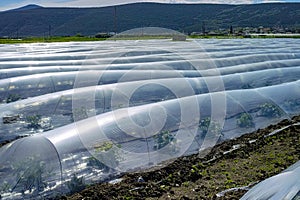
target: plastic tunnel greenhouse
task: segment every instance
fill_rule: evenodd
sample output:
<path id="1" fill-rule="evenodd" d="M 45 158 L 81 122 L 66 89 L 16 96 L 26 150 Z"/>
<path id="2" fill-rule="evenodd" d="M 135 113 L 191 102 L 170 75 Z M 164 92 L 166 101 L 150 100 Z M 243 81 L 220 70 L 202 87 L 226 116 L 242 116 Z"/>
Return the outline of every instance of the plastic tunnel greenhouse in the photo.
<path id="1" fill-rule="evenodd" d="M 46 198 L 73 192 L 88 184 L 111 180 L 122 173 L 152 167 L 170 159 L 193 154 L 226 140 L 235 138 L 300 114 L 300 42 L 286 39 L 280 40 L 244 40 L 198 40 L 187 42 L 172 42 L 168 40 L 114 41 L 69 43 L 6 45 L 0 45 L 0 51 L 5 52 L 0 59 L 0 143 L 4 146 L 0 147 L 0 194 L 2 199 L 17 199 Z M 286 171 L 257 185 L 242 198 L 251 200 L 257 192 L 262 190 L 270 184 L 285 181 L 286 194 L 299 194 L 300 180 L 288 178 L 299 176 L 299 163 Z M 270 188 L 267 198 L 272 196 L 277 188 Z"/>
<path id="2" fill-rule="evenodd" d="M 299 195 L 300 187 L 299 181 L 300 171 L 300 161 L 298 161 L 298 162 L 280 174 L 272 177 L 262 182 L 255 186 L 247 193 L 240 200 L 255 199 L 298 199 L 300 194 Z"/>

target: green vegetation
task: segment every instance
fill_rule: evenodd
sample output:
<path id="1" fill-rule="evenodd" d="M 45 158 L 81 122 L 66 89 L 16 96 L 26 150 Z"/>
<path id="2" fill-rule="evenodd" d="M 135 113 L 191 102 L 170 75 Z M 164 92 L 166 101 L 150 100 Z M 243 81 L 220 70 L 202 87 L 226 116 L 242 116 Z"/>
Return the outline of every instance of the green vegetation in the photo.
<path id="1" fill-rule="evenodd" d="M 206 117 L 208 118 L 205 118 L 201 120 L 200 119 L 199 126 L 200 130 L 204 133 L 202 134 L 206 134 L 208 130 L 211 120 L 210 117 Z"/>
<path id="2" fill-rule="evenodd" d="M 27 127 L 29 128 L 36 129 L 40 129 L 41 127 L 41 116 L 39 115 L 34 115 L 30 116 L 27 116 L 26 119 Z"/>
<path id="3" fill-rule="evenodd" d="M 254 126 L 253 119 L 251 115 L 247 113 L 242 113 L 237 119 L 237 125 L 242 128 L 249 128 Z"/>
<path id="4" fill-rule="evenodd" d="M 4 181 L 0 186 L 0 194 L 3 193 L 9 192 L 9 191 L 11 188 L 10 183 L 9 185 L 7 181 Z"/>
<path id="5" fill-rule="evenodd" d="M 104 152 L 108 151 L 113 148 L 113 143 L 111 141 L 107 141 L 102 143 L 101 144 L 96 146 L 95 148 L 97 152 Z"/>
<path id="6" fill-rule="evenodd" d="M 284 120 L 277 125 L 272 125 L 268 127 L 249 134 L 244 135 L 234 140 L 224 142 L 212 148 L 210 152 L 205 156 L 193 155 L 176 159 L 174 162 L 165 163 L 163 167 L 155 168 L 150 170 L 127 174 L 122 177 L 123 181 L 114 185 L 105 183 L 97 184 L 89 186 L 84 190 L 69 197 L 67 199 L 78 200 L 83 198 L 100 199 L 146 199 L 151 200 L 162 199 L 216 199 L 216 194 L 230 188 L 248 186 L 256 183 L 279 173 L 300 159 L 299 151 L 300 137 L 300 126 L 293 125 L 271 136 L 266 136 L 271 132 L 300 121 L 300 117 L 294 117 L 292 121 Z M 239 199 L 247 190 L 239 190 L 226 193 L 221 199 Z M 233 148 L 236 144 L 240 144 L 240 148 L 225 154 L 223 153 Z M 141 183 L 137 181 L 139 176 L 144 178 L 145 182 Z"/>
<path id="7" fill-rule="evenodd" d="M 72 122 L 78 121 L 88 118 L 88 115 L 86 107 L 79 107 L 81 108 L 76 108 L 72 110 L 72 113 L 71 118 Z"/>
<path id="8" fill-rule="evenodd" d="M 35 130 L 40 130 L 45 131 L 52 130 L 53 128 L 52 124 L 51 119 L 50 117 L 43 117 L 40 115 L 30 115 L 32 116 L 27 116 L 25 119 L 26 125 L 27 123 L 27 128 L 31 129 L 37 131 Z"/>
<path id="9" fill-rule="evenodd" d="M 76 36 L 67 36 L 69 37 L 60 36 L 48 38 L 38 37 L 31 37 L 19 39 L 8 39 L 0 38 L 0 44 L 9 44 L 28 43 L 42 43 L 61 42 L 75 42 L 92 41 L 96 41 L 115 40 L 142 40 L 161 39 L 170 39 L 173 37 L 171 36 L 159 36 L 161 35 L 154 36 L 156 35 L 150 36 L 151 35 L 145 36 L 127 36 L 105 37 L 104 38 L 98 37 L 94 37 L 82 36 L 78 35 Z"/>
<path id="10" fill-rule="evenodd" d="M 6 100 L 6 103 L 9 103 L 17 101 L 21 99 L 21 96 L 18 94 L 9 94 Z"/>
<path id="11" fill-rule="evenodd" d="M 270 35 L 264 34 L 260 34 L 258 35 L 251 35 L 251 38 L 262 38 L 262 39 L 266 38 L 270 39 L 275 38 L 287 38 L 300 39 L 300 35 L 299 34 L 297 35 L 289 35 L 279 34 L 275 35 L 277 34 Z"/>
<path id="12" fill-rule="evenodd" d="M 283 105 L 286 109 L 293 110 L 295 109 L 296 111 L 299 106 L 300 108 L 300 99 L 295 99 L 297 98 L 290 100 L 286 100 Z"/>
<path id="13" fill-rule="evenodd" d="M 189 38 L 194 39 L 240 39 L 245 38 L 244 36 L 240 36 L 226 35 L 195 35 L 193 36 L 189 36 Z"/>
<path id="14" fill-rule="evenodd" d="M 75 173 L 74 175 L 73 173 L 73 175 L 70 181 L 67 182 L 68 189 L 70 190 L 70 193 L 74 193 L 80 191 L 85 188 L 84 178 L 82 177 L 78 178 Z"/>
<path id="15" fill-rule="evenodd" d="M 137 3 L 131 4 L 116 6 L 116 11 L 117 23 L 114 23 L 114 7 L 88 8 L 40 8 L 23 11 L 16 11 L 0 12 L 0 27 L 5 27 L 0 32 L 0 36 L 16 37 L 42 36 L 72 36 L 80 33 L 84 36 L 94 36 L 99 33 L 118 32 L 118 33 L 138 27 L 162 27 L 180 31 L 185 33 L 200 32 L 204 30 L 208 33 L 214 31 L 218 35 L 218 31 L 228 33 L 238 31 L 236 27 L 256 27 L 256 29 L 261 26 L 266 27 L 287 27 L 294 31 L 299 31 L 300 6 L 299 3 L 277 3 L 248 5 L 240 5 L 184 4 L 170 4 L 148 3 Z M 177 14 L 183 12 L 185 16 Z M 254 32 L 261 33 L 258 30 Z"/>
<path id="16" fill-rule="evenodd" d="M 118 36 L 111 37 L 106 40 L 143 40 L 160 39 L 170 39 L 173 37 L 170 35 L 142 35 L 144 36 L 140 35 L 141 36 L 137 35 L 132 35 L 134 36 L 126 35 L 116 35 Z"/>
<path id="17" fill-rule="evenodd" d="M 208 118 L 201 119 L 199 123 L 199 128 L 202 132 L 202 136 L 204 137 L 207 133 L 211 133 L 209 134 L 216 136 L 221 136 L 222 132 L 222 128 L 220 124 L 218 122 L 212 121 L 210 117 L 206 117 Z"/>
<path id="18" fill-rule="evenodd" d="M 286 38 L 299 39 L 300 37 L 300 35 L 294 35 L 274 34 L 272 35 L 271 33 L 270 35 L 266 34 L 259 34 L 255 35 L 203 35 L 189 36 L 189 38 L 196 39 L 239 39 L 248 38 L 263 39 L 267 39 L 282 38 Z"/>
<path id="19" fill-rule="evenodd" d="M 275 117 L 277 118 L 282 116 L 283 114 L 283 112 L 278 106 L 271 103 L 265 103 L 260 106 L 260 115 L 264 117 L 271 117 L 271 118 Z"/>
<path id="20" fill-rule="evenodd" d="M 11 190 L 14 191 L 15 189 L 20 190 L 24 195 L 24 192 L 28 190 L 31 194 L 32 190 L 36 192 L 43 191 L 46 186 L 47 186 L 47 181 L 46 183 L 45 179 L 51 176 L 51 171 L 47 171 L 46 168 L 46 163 L 42 161 L 40 161 L 38 157 L 29 157 L 22 161 L 13 165 L 13 169 L 17 172 L 16 177 L 16 183 Z"/>
<path id="21" fill-rule="evenodd" d="M 173 37 L 171 36 L 163 36 L 159 35 L 155 36 L 156 35 L 150 36 L 152 35 L 138 36 L 128 36 L 106 37 L 94 37 L 82 36 L 76 35 L 78 36 L 63 36 L 49 37 L 51 38 L 45 37 L 47 38 L 41 37 L 27 37 L 19 39 L 0 38 L 0 44 L 9 44 L 30 43 L 41 43 L 62 42 L 76 42 L 95 41 L 116 40 L 141 40 L 162 39 L 170 39 Z M 283 35 L 277 36 L 271 35 L 243 36 L 239 35 L 233 36 L 235 35 L 200 35 L 198 36 L 188 36 L 188 39 L 233 39 L 254 38 L 293 38 L 295 39 L 300 38 L 299 34 L 294 36 L 292 35 Z"/>
<path id="22" fill-rule="evenodd" d="M 62 36 L 60 36 L 55 37 L 49 37 L 51 38 L 45 37 L 47 38 L 41 37 L 31 37 L 19 39 L 8 39 L 0 38 L 0 44 L 9 44 L 26 43 L 40 43 L 59 42 L 72 42 L 91 41 L 102 41 L 106 39 L 102 38 L 90 37 L 74 36 L 66 37 Z"/>
<path id="23" fill-rule="evenodd" d="M 108 171 L 109 169 L 108 167 L 96 158 L 93 156 L 92 156 L 88 158 L 87 166 L 100 170 Z"/>
<path id="24" fill-rule="evenodd" d="M 176 141 L 176 137 L 175 139 L 174 136 L 169 132 L 171 131 L 164 130 L 166 131 L 162 131 L 154 136 L 155 141 L 154 150 L 158 150 L 164 147 L 169 144 L 174 145 L 175 145 Z"/>
<path id="25" fill-rule="evenodd" d="M 120 146 L 116 146 L 110 141 L 106 141 L 104 142 L 99 144 L 95 146 L 94 145 L 95 157 L 90 157 L 88 161 L 88 165 L 96 168 L 101 169 L 108 170 L 108 168 L 112 168 L 113 169 L 117 167 L 119 163 L 122 159 L 120 150 Z"/>

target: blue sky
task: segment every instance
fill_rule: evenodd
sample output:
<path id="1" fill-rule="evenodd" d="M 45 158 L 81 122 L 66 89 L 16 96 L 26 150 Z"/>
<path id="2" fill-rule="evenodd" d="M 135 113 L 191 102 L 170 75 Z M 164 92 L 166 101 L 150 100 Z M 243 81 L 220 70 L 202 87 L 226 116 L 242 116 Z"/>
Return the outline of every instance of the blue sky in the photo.
<path id="1" fill-rule="evenodd" d="M 5 10 L 20 7 L 29 4 L 38 4 L 42 6 L 49 7 L 99 7 L 116 4 L 120 4 L 138 2 L 144 2 L 145 0 L 0 0 L 0 10 Z M 300 4 L 300 0 L 146 0 L 148 2 L 159 2 L 168 3 L 172 2 L 185 3 L 215 3 L 236 4 L 245 4 L 258 3 L 281 2 L 299 2 Z"/>

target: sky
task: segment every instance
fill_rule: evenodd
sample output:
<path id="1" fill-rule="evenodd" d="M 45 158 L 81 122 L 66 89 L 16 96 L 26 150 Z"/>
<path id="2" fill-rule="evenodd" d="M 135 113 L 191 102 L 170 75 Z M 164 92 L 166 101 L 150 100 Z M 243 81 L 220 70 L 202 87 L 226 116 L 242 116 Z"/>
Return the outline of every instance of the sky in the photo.
<path id="1" fill-rule="evenodd" d="M 118 4 L 122 4 L 138 2 L 146 2 L 144 1 L 150 2 L 173 3 L 206 3 L 229 4 L 246 4 L 259 3 L 282 2 L 296 2 L 300 3 L 300 0 L 0 0 L 0 11 L 16 8 L 24 6 L 30 4 L 37 4 L 46 7 L 100 7 Z"/>

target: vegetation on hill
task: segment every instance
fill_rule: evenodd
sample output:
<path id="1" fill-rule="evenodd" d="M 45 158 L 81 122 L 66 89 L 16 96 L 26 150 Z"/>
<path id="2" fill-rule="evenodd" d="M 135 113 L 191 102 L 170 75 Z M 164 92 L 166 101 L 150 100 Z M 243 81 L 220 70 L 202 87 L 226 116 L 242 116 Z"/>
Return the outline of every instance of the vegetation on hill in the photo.
<path id="1" fill-rule="evenodd" d="M 42 37 L 50 35 L 53 36 L 71 36 L 79 33 L 86 36 L 91 36 L 101 32 L 120 32 L 134 28 L 154 26 L 167 28 L 186 33 L 197 32 L 202 32 L 204 26 L 206 31 L 214 30 L 222 28 L 226 29 L 238 27 L 257 27 L 261 26 L 268 27 L 277 27 L 293 29 L 300 29 L 300 3 L 276 3 L 245 5 L 227 5 L 205 4 L 169 4 L 147 3 L 137 3 L 132 4 L 98 8 L 45 8 L 36 6 L 34 9 L 18 9 L 4 12 L 0 12 L 0 37 L 19 37 L 38 36 Z M 116 24 L 113 22 L 116 18 Z"/>

